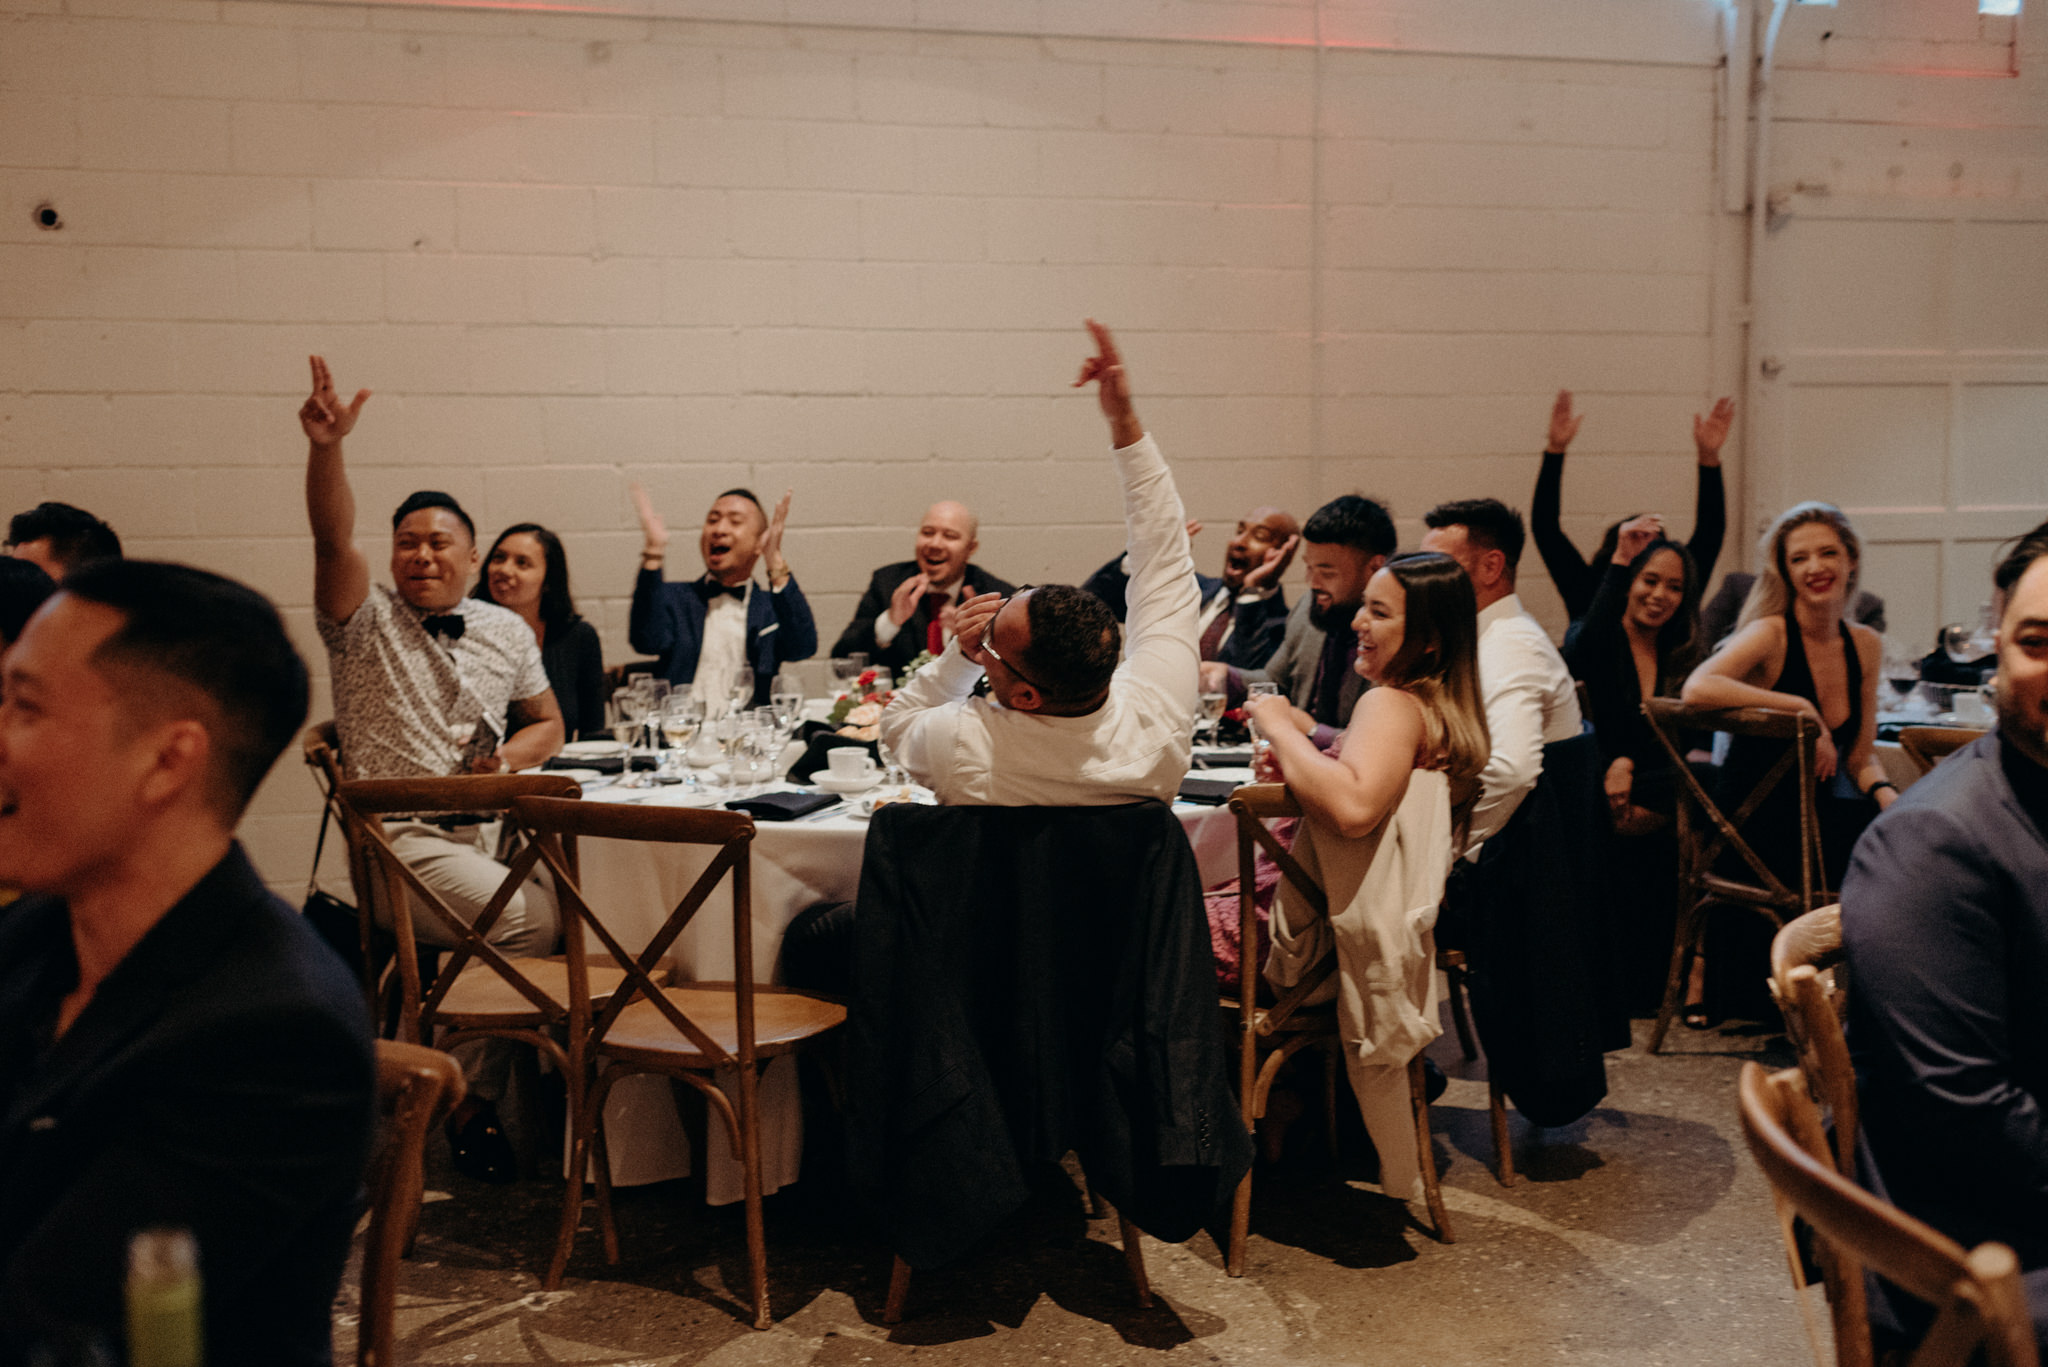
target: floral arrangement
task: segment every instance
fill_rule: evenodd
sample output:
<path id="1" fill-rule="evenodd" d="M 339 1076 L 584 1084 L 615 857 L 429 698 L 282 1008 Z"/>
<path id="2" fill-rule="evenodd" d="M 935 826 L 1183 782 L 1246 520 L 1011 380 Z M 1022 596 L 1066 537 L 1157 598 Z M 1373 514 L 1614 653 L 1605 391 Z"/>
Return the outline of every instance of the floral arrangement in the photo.
<path id="1" fill-rule="evenodd" d="M 851 688 L 836 699 L 827 717 L 827 722 L 839 735 L 862 741 L 876 741 L 879 736 L 879 721 L 883 711 L 894 697 L 894 690 L 876 688 L 883 671 L 871 667 L 856 677 Z M 921 653 L 906 666 L 903 675 L 906 680 L 934 658 L 928 651 Z"/>

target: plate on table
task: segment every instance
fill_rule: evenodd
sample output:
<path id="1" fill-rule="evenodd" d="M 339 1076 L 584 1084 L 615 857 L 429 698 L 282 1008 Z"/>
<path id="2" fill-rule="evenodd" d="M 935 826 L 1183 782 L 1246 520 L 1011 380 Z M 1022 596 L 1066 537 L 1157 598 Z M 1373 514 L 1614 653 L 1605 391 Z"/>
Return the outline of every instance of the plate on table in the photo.
<path id="1" fill-rule="evenodd" d="M 616 758 L 624 752 L 625 746 L 615 740 L 586 740 L 564 743 L 557 753 L 561 758 L 573 760 L 586 760 L 600 758 Z"/>
<path id="2" fill-rule="evenodd" d="M 839 779 L 827 770 L 821 770 L 813 776 L 812 782 L 821 790 L 843 796 L 848 796 L 865 792 L 878 784 L 882 779 L 879 771 L 854 779 Z"/>

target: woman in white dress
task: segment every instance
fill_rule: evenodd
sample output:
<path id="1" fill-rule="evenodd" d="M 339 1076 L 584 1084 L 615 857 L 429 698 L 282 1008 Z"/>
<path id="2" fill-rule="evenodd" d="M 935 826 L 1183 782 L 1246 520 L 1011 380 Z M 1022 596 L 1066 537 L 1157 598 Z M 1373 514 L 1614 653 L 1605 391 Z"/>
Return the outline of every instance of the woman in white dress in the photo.
<path id="1" fill-rule="evenodd" d="M 1334 991 L 1349 1077 L 1380 1159 L 1382 1190 L 1404 1201 L 1421 1196 L 1420 1159 L 1408 1108 L 1407 1065 L 1439 1033 L 1433 931 L 1445 879 L 1479 788 L 1490 745 L 1478 679 L 1476 605 L 1470 581 L 1450 557 L 1425 553 L 1392 560 L 1370 582 L 1353 626 L 1359 640 L 1354 668 L 1375 686 L 1360 696 L 1340 750 L 1333 758 L 1316 749 L 1285 697 L 1251 698 L 1246 710 L 1272 744 L 1271 763 L 1306 815 L 1293 853 L 1328 896 L 1330 915 L 1319 914 L 1283 883 L 1265 975 L 1282 994 L 1334 953 Z"/>

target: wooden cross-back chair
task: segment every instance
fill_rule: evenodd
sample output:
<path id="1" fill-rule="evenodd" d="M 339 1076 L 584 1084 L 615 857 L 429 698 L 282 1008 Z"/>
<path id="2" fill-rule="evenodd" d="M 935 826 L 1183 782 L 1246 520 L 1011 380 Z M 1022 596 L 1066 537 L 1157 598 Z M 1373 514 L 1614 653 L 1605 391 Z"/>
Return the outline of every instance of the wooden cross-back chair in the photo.
<path id="1" fill-rule="evenodd" d="M 1980 729 L 1931 726 L 1910 726 L 1902 728 L 1899 734 L 1900 746 L 1924 775 L 1950 754 L 1986 734 Z"/>
<path id="2" fill-rule="evenodd" d="M 1862 1273 L 1866 1267 L 1936 1310 L 1932 1326 L 1908 1359 L 1909 1367 L 1961 1367 L 1981 1359 L 1991 1367 L 2039 1367 L 2039 1357 L 2017 1258 L 2008 1246 L 1990 1241 L 1970 1250 L 1864 1190 L 1837 1171 L 1829 1153 L 1818 1112 L 1797 1069 L 1768 1074 L 1754 1062 L 1746 1062 L 1739 1080 L 1739 1108 L 1745 1139 L 1786 1217 L 1794 1212 L 1813 1228 L 1832 1310 L 1836 1367 L 1870 1367 L 1873 1357 Z M 1817 1334 L 1811 1334 L 1816 1361 L 1827 1367 Z M 1802 1285 L 1796 1254 L 1792 1256 L 1795 1285 Z"/>
<path id="3" fill-rule="evenodd" d="M 1832 1122 L 1838 1172 L 1852 1177 L 1859 1120 L 1855 1076 L 1842 1024 L 1847 1002 L 1847 974 L 1842 941 L 1840 905 L 1814 910 L 1789 922 L 1772 940 L 1770 989 L 1782 1012 L 1811 1095 L 1826 1108 Z"/>
<path id="4" fill-rule="evenodd" d="M 323 822 L 332 821 L 344 846 L 348 874 L 355 900 L 358 929 L 362 985 L 373 1022 L 383 1019 L 379 1011 L 379 971 L 372 903 L 375 875 L 347 817 L 337 806 L 338 791 L 343 780 L 336 723 L 331 719 L 308 727 L 302 735 L 302 757 L 321 791 L 323 800 Z M 314 880 L 319 875 L 316 861 Z"/>
<path id="5" fill-rule="evenodd" d="M 1258 1003 L 1257 985 L 1263 966 L 1256 962 L 1255 852 L 1263 850 L 1304 900 L 1325 916 L 1330 911 L 1324 891 L 1264 824 L 1269 820 L 1302 816 L 1302 810 L 1285 785 L 1265 784 L 1239 787 L 1228 802 L 1237 822 L 1240 890 L 1240 989 L 1237 999 L 1224 998 L 1224 1010 L 1237 1016 L 1239 1057 L 1239 1099 L 1246 1128 L 1255 1131 L 1257 1121 L 1264 1116 L 1271 1089 L 1287 1059 L 1311 1047 L 1325 1052 L 1325 1105 L 1334 1155 L 1338 1065 L 1343 1047 L 1335 1004 L 1306 1004 L 1337 969 L 1334 954 L 1327 957 L 1269 1006 Z M 1454 1243 L 1435 1165 L 1421 1055 L 1408 1063 L 1410 1094 L 1426 1202 L 1437 1239 Z M 1249 1228 L 1253 1174 L 1248 1170 L 1234 1195 L 1226 1267 L 1229 1276 L 1242 1276 Z"/>
<path id="6" fill-rule="evenodd" d="M 490 933 L 539 863 L 539 852 L 509 813 L 516 797 L 532 795 L 579 797 L 575 779 L 559 774 L 470 776 L 343 781 L 337 791 L 337 804 L 373 875 L 377 904 L 388 909 L 397 951 L 393 958 L 398 1004 L 398 1038 L 448 1048 L 471 1037 L 494 1036 L 532 1043 L 559 1064 L 567 1063 L 554 1039 L 566 1025 L 572 977 L 582 982 L 587 966 L 579 952 L 562 959 L 535 956 L 509 958 L 489 942 Z M 396 854 L 385 831 L 385 820 L 418 817 L 493 817 L 509 821 L 507 872 L 489 903 L 472 921 L 463 919 Z M 430 982 L 421 975 L 416 917 L 424 914 L 453 945 Z M 590 984 L 602 997 L 622 976 L 616 968 L 598 967 Z"/>
<path id="7" fill-rule="evenodd" d="M 1705 937 L 1710 909 L 1722 905 L 1743 907 L 1769 918 L 1777 927 L 1827 901 L 1813 778 L 1820 723 L 1806 715 L 1756 708 L 1709 710 L 1690 707 L 1674 699 L 1650 698 L 1641 707 L 1677 778 L 1678 917 L 1665 991 L 1647 1048 L 1657 1053 L 1683 1002 L 1691 967 Z M 1785 752 L 1730 812 L 1710 794 L 1686 760 L 1685 733 L 1705 730 L 1781 742 Z M 1741 829 L 1780 784 L 1789 780 L 1796 788 L 1799 818 L 1799 869 L 1796 887 L 1781 878 L 1754 850 Z M 1717 868 L 1723 854 L 1735 854 L 1754 881 L 1728 876 Z"/>
<path id="8" fill-rule="evenodd" d="M 847 1013 L 842 1005 L 788 989 L 756 985 L 753 961 L 751 882 L 752 817 L 727 811 L 588 803 L 550 797 L 518 797 L 513 814 L 533 836 L 539 858 L 555 877 L 567 944 L 575 948 L 588 933 L 624 968 L 620 985 L 588 1020 L 578 1053 L 591 1071 L 585 1104 L 575 1118 L 562 1218 L 545 1287 L 558 1288 L 572 1251 L 586 1172 L 594 1180 L 600 1229 L 608 1261 L 620 1258 L 602 1119 L 605 1100 L 621 1077 L 644 1073 L 669 1077 L 696 1088 L 723 1126 L 743 1166 L 751 1323 L 758 1330 L 771 1325 L 763 1220 L 758 1083 L 762 1060 L 787 1053 L 842 1024 Z M 714 846 L 711 862 L 669 914 L 659 932 L 636 954 L 625 950 L 581 889 L 568 842 L 576 838 Z M 655 975 L 673 944 L 722 882 L 731 884 L 734 980 L 669 986 Z M 731 1081 L 737 1101 L 718 1084 Z"/>
<path id="9" fill-rule="evenodd" d="M 379 1107 L 384 1122 L 382 1143 L 369 1172 L 370 1218 L 361 1267 L 357 1367 L 390 1367 L 395 1362 L 393 1334 L 396 1264 L 412 1248 L 423 1187 L 423 1151 L 426 1137 L 464 1097 L 467 1088 L 460 1065 L 445 1053 L 413 1044 L 381 1040 L 376 1043 Z"/>

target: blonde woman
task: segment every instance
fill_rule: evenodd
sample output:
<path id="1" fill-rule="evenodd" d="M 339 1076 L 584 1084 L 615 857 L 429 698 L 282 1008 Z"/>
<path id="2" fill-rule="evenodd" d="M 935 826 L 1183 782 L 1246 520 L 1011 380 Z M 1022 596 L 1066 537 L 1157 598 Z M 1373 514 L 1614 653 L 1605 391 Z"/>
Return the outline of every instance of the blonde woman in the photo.
<path id="1" fill-rule="evenodd" d="M 1246 709 L 1273 746 L 1271 763 L 1305 811 L 1293 853 L 1329 896 L 1330 915 L 1317 914 L 1284 884 L 1271 923 L 1273 945 L 1264 973 L 1283 994 L 1326 956 L 1335 953 L 1339 1022 L 1351 1084 L 1380 1158 L 1382 1188 L 1401 1200 L 1421 1195 L 1420 1160 L 1408 1107 L 1406 1067 L 1438 1033 L 1433 928 L 1448 869 L 1461 840 L 1491 748 L 1478 681 L 1476 607 L 1471 583 L 1455 560 L 1427 553 L 1392 561 L 1371 579 L 1354 625 L 1358 642 L 1355 669 L 1375 686 L 1359 698 L 1341 746 L 1333 757 L 1317 750 L 1284 697 L 1253 698 Z"/>
<path id="2" fill-rule="evenodd" d="M 1838 888 L 1852 848 L 1868 822 L 1898 795 L 1876 756 L 1877 684 L 1883 657 L 1882 639 L 1874 629 L 1845 620 L 1846 607 L 1856 596 L 1860 574 L 1860 541 L 1846 514 L 1831 504 L 1805 501 L 1784 512 L 1759 544 L 1759 571 L 1732 635 L 1687 678 L 1680 695 L 1685 703 L 1708 708 L 1761 707 L 1814 717 L 1822 729 L 1815 762 L 1825 882 Z M 1753 915 L 1756 926 L 1720 927 L 1710 945 L 1707 999 L 1687 1006 L 1687 1023 L 1699 1027 L 1724 1014 L 1768 1017 L 1768 999 L 1761 994 L 1769 926 Z M 1781 782 L 1743 827 L 1744 838 L 1781 879 L 1798 885 L 1798 796 L 1794 785 Z M 1784 751 L 1777 742 L 1737 737 L 1723 767 L 1721 790 L 1730 803 L 1745 798 Z M 1748 879 L 1754 874 L 1730 865 L 1732 875 Z M 1735 962 L 1723 963 L 1723 946 L 1734 952 Z"/>

